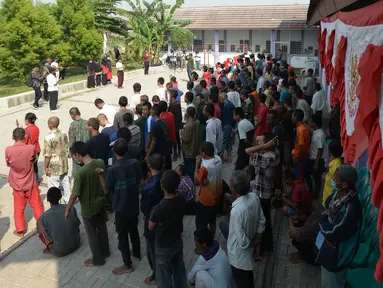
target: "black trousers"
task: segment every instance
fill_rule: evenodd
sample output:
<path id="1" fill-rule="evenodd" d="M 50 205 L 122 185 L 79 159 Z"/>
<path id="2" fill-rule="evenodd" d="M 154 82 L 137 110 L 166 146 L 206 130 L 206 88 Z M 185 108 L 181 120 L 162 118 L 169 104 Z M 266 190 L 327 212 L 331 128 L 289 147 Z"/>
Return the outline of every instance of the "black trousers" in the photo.
<path id="1" fill-rule="evenodd" d="M 306 242 L 302 242 L 302 243 L 295 241 L 297 240 L 292 240 L 292 244 L 301 254 L 306 261 L 310 264 L 316 264 L 315 259 L 316 261 L 317 254 L 314 252 L 315 246 L 314 244 Z"/>
<path id="2" fill-rule="evenodd" d="M 249 156 L 245 151 L 246 148 L 248 148 L 243 141 L 244 140 L 240 140 L 240 141 L 237 152 L 237 159 L 235 167 L 234 171 L 235 170 L 241 170 L 248 165 L 249 165 Z"/>
<path id="3" fill-rule="evenodd" d="M 237 288 L 253 288 L 254 286 L 254 280 L 253 271 L 251 270 L 243 270 L 236 268 L 235 267 L 231 265 L 232 275 Z"/>
<path id="4" fill-rule="evenodd" d="M 35 98 L 34 105 L 37 106 L 39 105 L 39 100 L 41 99 L 42 95 L 41 88 L 39 87 L 33 87 L 33 88 L 35 92 Z"/>
<path id="5" fill-rule="evenodd" d="M 261 248 L 262 252 L 266 251 L 271 252 L 273 251 L 273 239 L 271 221 L 271 199 L 264 199 L 260 198 L 261 205 L 266 222 L 265 225 L 265 230 L 262 235 L 262 241 Z"/>
<path id="6" fill-rule="evenodd" d="M 108 84 L 107 75 L 108 74 L 102 74 L 102 85 L 104 85 L 104 86 Z"/>
<path id="7" fill-rule="evenodd" d="M 88 75 L 87 84 L 87 88 L 94 88 L 95 86 L 95 76 L 93 75 Z"/>
<path id="8" fill-rule="evenodd" d="M 83 221 L 84 225 L 87 235 L 90 248 L 93 256 L 92 260 L 94 265 L 105 265 L 105 258 L 110 255 L 108 233 L 105 217 L 105 211 L 103 208 L 100 212 L 90 217 L 83 217 Z"/>
<path id="9" fill-rule="evenodd" d="M 49 94 L 49 101 L 50 109 L 51 111 L 56 110 L 57 110 L 58 96 L 58 91 L 50 91 Z"/>
<path id="10" fill-rule="evenodd" d="M 101 85 L 101 74 L 97 75 L 96 76 L 96 85 L 97 87 Z"/>
<path id="11" fill-rule="evenodd" d="M 148 262 L 153 272 L 154 278 L 156 275 L 156 267 L 155 248 L 155 240 L 153 239 L 146 238 L 146 246 L 147 256 Z"/>
<path id="12" fill-rule="evenodd" d="M 150 62 L 149 61 L 145 61 L 144 64 L 144 74 L 147 75 L 149 70 L 149 66 Z"/>
<path id="13" fill-rule="evenodd" d="M 41 152 L 37 153 L 36 152 L 36 156 L 37 160 L 33 163 L 34 165 L 34 171 L 36 175 L 38 181 L 38 160 L 40 153 Z"/>
<path id="14" fill-rule="evenodd" d="M 133 256 L 137 258 L 141 258 L 140 247 L 140 242 L 138 228 L 138 217 L 136 216 L 132 217 L 128 217 L 116 211 L 115 214 L 115 223 L 116 231 L 118 235 L 118 248 L 121 252 L 122 257 L 123 259 L 124 265 L 129 266 L 132 264 L 130 252 L 129 241 L 129 236 L 132 243 L 133 252 Z"/>
<path id="15" fill-rule="evenodd" d="M 47 83 L 43 83 L 44 89 L 43 99 L 46 101 L 49 101 L 48 85 Z"/>
<path id="16" fill-rule="evenodd" d="M 172 162 L 171 155 L 167 155 L 169 156 L 165 156 L 164 159 L 165 160 L 164 163 L 164 169 L 163 169 L 164 171 L 169 170 L 173 169 L 172 168 Z"/>
<path id="17" fill-rule="evenodd" d="M 179 132 L 179 130 L 177 130 L 176 133 L 176 143 L 173 143 L 173 153 L 178 153 L 178 155 L 181 155 L 181 142 Z M 178 147 L 178 151 L 177 149 Z"/>

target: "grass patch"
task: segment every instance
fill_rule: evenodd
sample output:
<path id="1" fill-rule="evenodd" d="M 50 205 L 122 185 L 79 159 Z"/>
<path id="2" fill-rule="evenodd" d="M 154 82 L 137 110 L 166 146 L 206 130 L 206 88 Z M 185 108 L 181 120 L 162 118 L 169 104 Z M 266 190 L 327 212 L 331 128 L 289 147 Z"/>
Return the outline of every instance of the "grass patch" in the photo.
<path id="1" fill-rule="evenodd" d="M 0 79 L 0 97 L 5 97 L 15 95 L 21 93 L 33 91 L 32 87 L 28 87 L 23 83 L 13 82 L 9 80 Z M 81 81 L 87 79 L 86 71 L 79 67 L 67 67 L 66 77 L 64 80 L 60 80 L 60 84 L 66 84 Z M 143 65 L 134 64 L 132 65 L 127 65 L 125 68 L 125 72 L 143 68 Z M 117 78 L 117 70 L 113 68 L 113 76 Z"/>

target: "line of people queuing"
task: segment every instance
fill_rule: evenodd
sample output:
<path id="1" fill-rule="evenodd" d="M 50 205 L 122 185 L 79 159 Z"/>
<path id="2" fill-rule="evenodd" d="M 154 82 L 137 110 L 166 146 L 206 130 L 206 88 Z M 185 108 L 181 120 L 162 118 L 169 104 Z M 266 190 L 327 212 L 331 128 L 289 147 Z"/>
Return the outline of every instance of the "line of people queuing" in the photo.
<path id="1" fill-rule="evenodd" d="M 272 237 L 271 214 L 272 201 L 284 203 L 284 212 L 289 218 L 290 235 L 299 252 L 291 255 L 289 260 L 296 262 L 302 258 L 322 265 L 323 287 L 340 287 L 345 271 L 356 248 L 355 239 L 361 217 L 360 205 L 355 190 L 356 170 L 348 165 L 341 165 L 342 148 L 338 139 L 333 139 L 327 148 L 326 135 L 321 123 L 328 119 L 323 91 L 314 83 L 311 108 L 307 101 L 307 86 L 300 89 L 288 67 L 280 67 L 272 61 L 269 67 L 260 55 L 253 65 L 249 58 L 239 57 L 237 70 L 228 73 L 223 66 L 220 71 L 209 69 L 201 75 L 193 71 L 185 94 L 177 88 L 176 78 L 166 84 L 163 78 L 157 79 L 158 91 L 150 103 L 147 95 L 141 94 L 141 84 L 133 84 L 133 102 L 128 109 L 128 100 L 123 95 L 119 100 L 119 111 L 99 98 L 94 101 L 101 114 L 85 121 L 75 106 L 69 111 L 73 121 L 68 132 L 69 140 L 64 133 L 58 132 L 59 118 L 51 117 L 48 122 L 52 135 L 44 140 L 45 173 L 50 177 L 55 176 L 48 193 L 66 181 L 68 156 L 73 158 L 74 186 L 70 197 L 63 191 L 65 218 L 76 220 L 59 224 L 79 227 L 72 210 L 74 204 L 78 199 L 93 258 L 85 262 L 86 266 L 103 265 L 110 252 L 106 226 L 106 210 L 115 212 L 115 224 L 124 265 L 113 270 L 115 274 L 129 273 L 133 270 L 128 239 L 129 234 L 133 247 L 133 257 L 141 258 L 141 254 L 137 229 L 139 211 L 143 213 L 147 255 L 153 274 L 144 281 L 162 287 L 186 287 L 186 278 L 200 287 L 213 287 L 211 283 L 221 283 L 219 287 L 230 287 L 232 278 L 238 287 L 253 287 L 253 258 L 258 260 L 275 248 Z M 187 276 L 183 262 L 182 241 L 182 218 L 185 213 L 195 215 L 195 232 L 196 252 L 201 255 Z M 312 198 L 319 195 L 324 166 L 328 166 L 323 191 L 324 211 L 318 216 L 312 216 Z M 237 137 L 239 141 L 235 169 L 228 183 L 222 177 L 223 163 L 231 163 L 233 143 Z M 55 254 L 54 234 L 45 220 L 40 231 L 48 252 Z M 227 241 L 227 257 L 214 239 L 216 234 L 216 218 L 218 213 L 227 214 L 218 224 Z M 14 131 L 15 146 L 25 142 L 25 130 L 19 128 Z M 257 61 L 261 61 L 273 78 L 265 79 Z M 173 168 L 172 161 L 183 157 L 183 164 Z M 187 106 L 183 115 L 180 103 L 182 95 Z M 31 187 L 22 188 L 15 186 L 14 190 L 34 192 Z M 51 145 L 52 149 L 62 150 L 51 152 L 49 143 L 55 141 L 64 145 Z M 33 157 L 24 160 L 33 166 Z M 54 206 L 60 197 L 52 197 Z M 12 170 L 13 161 L 7 161 Z M 282 79 L 286 75 L 291 75 L 290 79 Z M 35 214 L 36 221 L 42 213 Z"/>

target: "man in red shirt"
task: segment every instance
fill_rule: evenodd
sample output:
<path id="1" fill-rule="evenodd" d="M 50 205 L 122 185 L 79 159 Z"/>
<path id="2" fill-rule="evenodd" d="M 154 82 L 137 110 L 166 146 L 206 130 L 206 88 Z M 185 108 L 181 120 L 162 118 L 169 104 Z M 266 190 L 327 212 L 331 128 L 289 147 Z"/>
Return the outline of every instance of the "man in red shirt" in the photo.
<path id="1" fill-rule="evenodd" d="M 267 114 L 269 110 L 267 106 L 265 104 L 266 99 L 266 95 L 263 93 L 262 92 L 259 96 L 260 105 L 259 109 L 256 124 L 255 122 L 256 132 L 255 134 L 257 138 L 257 136 L 261 136 L 265 133 L 270 132 L 270 127 L 268 123 L 267 122 Z"/>
<path id="2" fill-rule="evenodd" d="M 161 101 L 158 103 L 161 113 L 160 118 L 164 121 L 167 127 L 169 136 L 170 136 L 173 146 L 176 142 L 176 131 L 174 115 L 170 112 L 167 112 L 168 105 L 167 105 L 166 101 Z"/>
<path id="3" fill-rule="evenodd" d="M 27 113 L 25 116 L 25 125 L 27 126 L 25 129 L 25 144 L 35 145 L 36 155 L 36 159 L 34 162 L 34 170 L 36 174 L 37 180 L 38 181 L 39 181 L 38 172 L 38 160 L 41 150 L 40 144 L 39 141 L 39 128 L 34 124 L 37 119 L 36 115 L 33 113 Z"/>
<path id="4" fill-rule="evenodd" d="M 43 208 L 38 189 L 38 186 L 36 176 L 34 172 L 33 165 L 36 155 L 35 146 L 25 144 L 25 130 L 21 128 L 15 128 L 13 132 L 14 145 L 6 148 L 5 153 L 6 163 L 10 170 L 8 178 L 9 185 L 13 188 L 14 204 L 14 218 L 16 229 L 14 232 L 15 236 L 23 237 L 26 229 L 26 223 L 24 213 L 25 208 L 28 201 L 33 210 L 36 221 L 38 221 L 43 212 Z"/>

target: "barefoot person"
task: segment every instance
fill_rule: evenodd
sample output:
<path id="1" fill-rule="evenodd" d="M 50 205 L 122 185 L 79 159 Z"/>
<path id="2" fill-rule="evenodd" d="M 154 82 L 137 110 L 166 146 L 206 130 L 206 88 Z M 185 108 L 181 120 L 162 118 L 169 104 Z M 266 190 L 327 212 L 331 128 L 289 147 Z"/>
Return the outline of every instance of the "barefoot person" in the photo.
<path id="1" fill-rule="evenodd" d="M 118 237 L 118 247 L 121 252 L 124 265 L 113 270 L 113 274 L 118 275 L 132 272 L 133 270 L 129 244 L 129 235 L 132 243 L 133 255 L 136 259 L 141 259 L 140 242 L 138 229 L 139 201 L 139 188 L 140 184 L 144 184 L 140 163 L 135 159 L 125 159 L 125 155 L 128 151 L 128 143 L 123 139 L 117 139 L 113 146 L 113 151 L 118 161 L 108 169 L 105 186 L 108 192 L 112 194 L 112 205 L 115 212 L 115 224 Z"/>
<path id="2" fill-rule="evenodd" d="M 51 187 L 47 193 L 47 200 L 50 204 L 51 208 L 43 213 L 40 218 L 37 225 L 37 229 L 39 232 L 39 237 L 46 246 L 44 250 L 44 254 L 52 254 L 55 256 L 61 257 L 69 254 L 77 250 L 80 245 L 80 236 L 79 231 L 80 221 L 77 215 L 77 211 L 73 206 L 70 210 L 70 215 L 68 219 L 66 219 L 62 216 L 66 209 L 66 205 L 58 203 L 62 196 L 59 188 L 55 187 Z"/>
<path id="3" fill-rule="evenodd" d="M 17 128 L 13 130 L 13 140 L 15 141 L 14 145 L 7 147 L 5 151 L 5 158 L 7 166 L 10 167 L 8 178 L 9 185 L 13 188 L 14 208 L 14 218 L 16 229 L 13 233 L 19 237 L 23 237 L 26 231 L 26 223 L 24 213 L 27 202 L 29 203 L 32 208 L 36 221 L 38 221 L 43 211 L 42 203 L 40 198 L 36 176 L 33 165 L 36 155 L 35 147 L 32 145 L 25 145 L 25 130 L 22 128 Z"/>
<path id="4" fill-rule="evenodd" d="M 92 159 L 89 155 L 88 145 L 82 142 L 75 142 L 72 147 L 72 153 L 76 162 L 84 165 L 78 169 L 75 175 L 73 191 L 66 209 L 65 214 L 67 220 L 70 216 L 70 210 L 78 198 L 81 205 L 81 212 L 91 252 L 92 252 L 92 259 L 87 259 L 84 264 L 88 267 L 95 266 L 101 266 L 105 264 L 105 259 L 110 255 L 108 233 L 106 225 L 105 210 L 106 201 L 104 185 L 103 177 L 98 175 L 96 170 L 100 169 L 105 170 L 105 165 L 103 160 L 99 159 Z"/>

